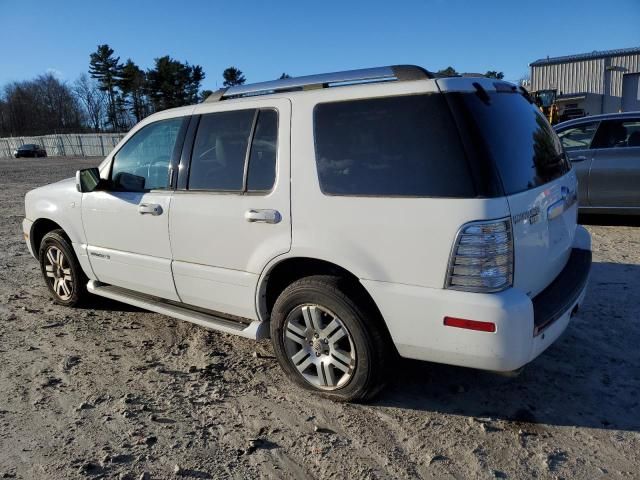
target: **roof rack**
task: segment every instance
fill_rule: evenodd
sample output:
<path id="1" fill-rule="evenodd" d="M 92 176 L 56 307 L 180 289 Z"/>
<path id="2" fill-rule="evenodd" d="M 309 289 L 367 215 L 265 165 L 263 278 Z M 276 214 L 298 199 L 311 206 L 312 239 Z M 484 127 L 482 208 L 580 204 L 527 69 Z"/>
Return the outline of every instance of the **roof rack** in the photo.
<path id="1" fill-rule="evenodd" d="M 246 85 L 240 85 L 218 90 L 207 97 L 204 102 L 213 102 L 235 98 L 265 95 L 281 92 L 308 90 L 365 83 L 373 83 L 391 81 L 406 81 L 435 78 L 434 74 L 418 66 L 410 65 L 396 65 L 390 66 L 353 70 L 297 77 L 264 82 Z"/>

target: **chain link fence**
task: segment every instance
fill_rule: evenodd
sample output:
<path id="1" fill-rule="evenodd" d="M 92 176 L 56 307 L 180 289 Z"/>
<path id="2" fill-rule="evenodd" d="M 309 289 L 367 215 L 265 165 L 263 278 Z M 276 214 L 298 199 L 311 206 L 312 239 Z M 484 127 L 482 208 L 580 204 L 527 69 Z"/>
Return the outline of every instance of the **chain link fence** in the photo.
<path id="1" fill-rule="evenodd" d="M 14 157 L 14 151 L 19 147 L 25 144 L 38 144 L 46 150 L 48 156 L 88 157 L 93 156 L 106 156 L 126 134 L 124 133 L 96 133 L 92 134 L 58 134 L 39 136 L 13 137 L 0 138 L 0 158 Z"/>

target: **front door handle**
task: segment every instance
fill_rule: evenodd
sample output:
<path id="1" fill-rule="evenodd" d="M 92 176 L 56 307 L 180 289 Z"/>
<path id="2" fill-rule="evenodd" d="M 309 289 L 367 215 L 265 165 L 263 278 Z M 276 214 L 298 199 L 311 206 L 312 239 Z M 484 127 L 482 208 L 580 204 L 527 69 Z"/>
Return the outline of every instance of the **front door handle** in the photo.
<path id="1" fill-rule="evenodd" d="M 161 215 L 163 212 L 161 205 L 157 204 L 150 204 L 142 203 L 144 204 L 140 204 L 138 209 L 139 213 L 143 215 L 148 214 L 155 216 Z"/>
<path id="2" fill-rule="evenodd" d="M 587 157 L 585 156 L 578 156 L 571 158 L 570 156 L 570 161 L 573 163 L 585 161 L 587 160 Z"/>
<path id="3" fill-rule="evenodd" d="M 249 222 L 261 222 L 266 223 L 275 224 L 280 222 L 282 218 L 280 214 L 277 210 L 269 209 L 250 209 L 245 212 L 244 218 Z"/>

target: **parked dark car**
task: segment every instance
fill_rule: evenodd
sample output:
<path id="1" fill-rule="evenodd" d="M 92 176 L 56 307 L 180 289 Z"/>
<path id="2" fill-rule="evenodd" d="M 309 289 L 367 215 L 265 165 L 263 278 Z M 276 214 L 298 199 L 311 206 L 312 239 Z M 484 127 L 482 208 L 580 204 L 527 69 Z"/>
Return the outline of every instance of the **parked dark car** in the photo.
<path id="1" fill-rule="evenodd" d="M 640 214 L 640 112 L 626 112 L 586 117 L 558 124 L 554 127 L 578 176 L 579 209 L 581 213 L 632 214 Z"/>
<path id="2" fill-rule="evenodd" d="M 14 151 L 15 158 L 26 157 L 47 157 L 47 151 L 39 145 L 35 144 L 25 144 L 20 147 Z"/>

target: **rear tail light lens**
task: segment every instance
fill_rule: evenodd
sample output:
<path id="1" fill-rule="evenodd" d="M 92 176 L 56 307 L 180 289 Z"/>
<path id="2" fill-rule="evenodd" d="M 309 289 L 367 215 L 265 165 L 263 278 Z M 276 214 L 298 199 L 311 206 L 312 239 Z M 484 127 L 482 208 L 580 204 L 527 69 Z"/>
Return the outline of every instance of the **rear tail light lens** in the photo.
<path id="1" fill-rule="evenodd" d="M 473 222 L 465 225 L 461 228 L 456 240 L 449 263 L 448 273 L 445 287 L 451 289 L 481 293 L 497 292 L 511 287 L 513 282 L 513 240 L 510 220 L 508 218 L 487 222 Z"/>

